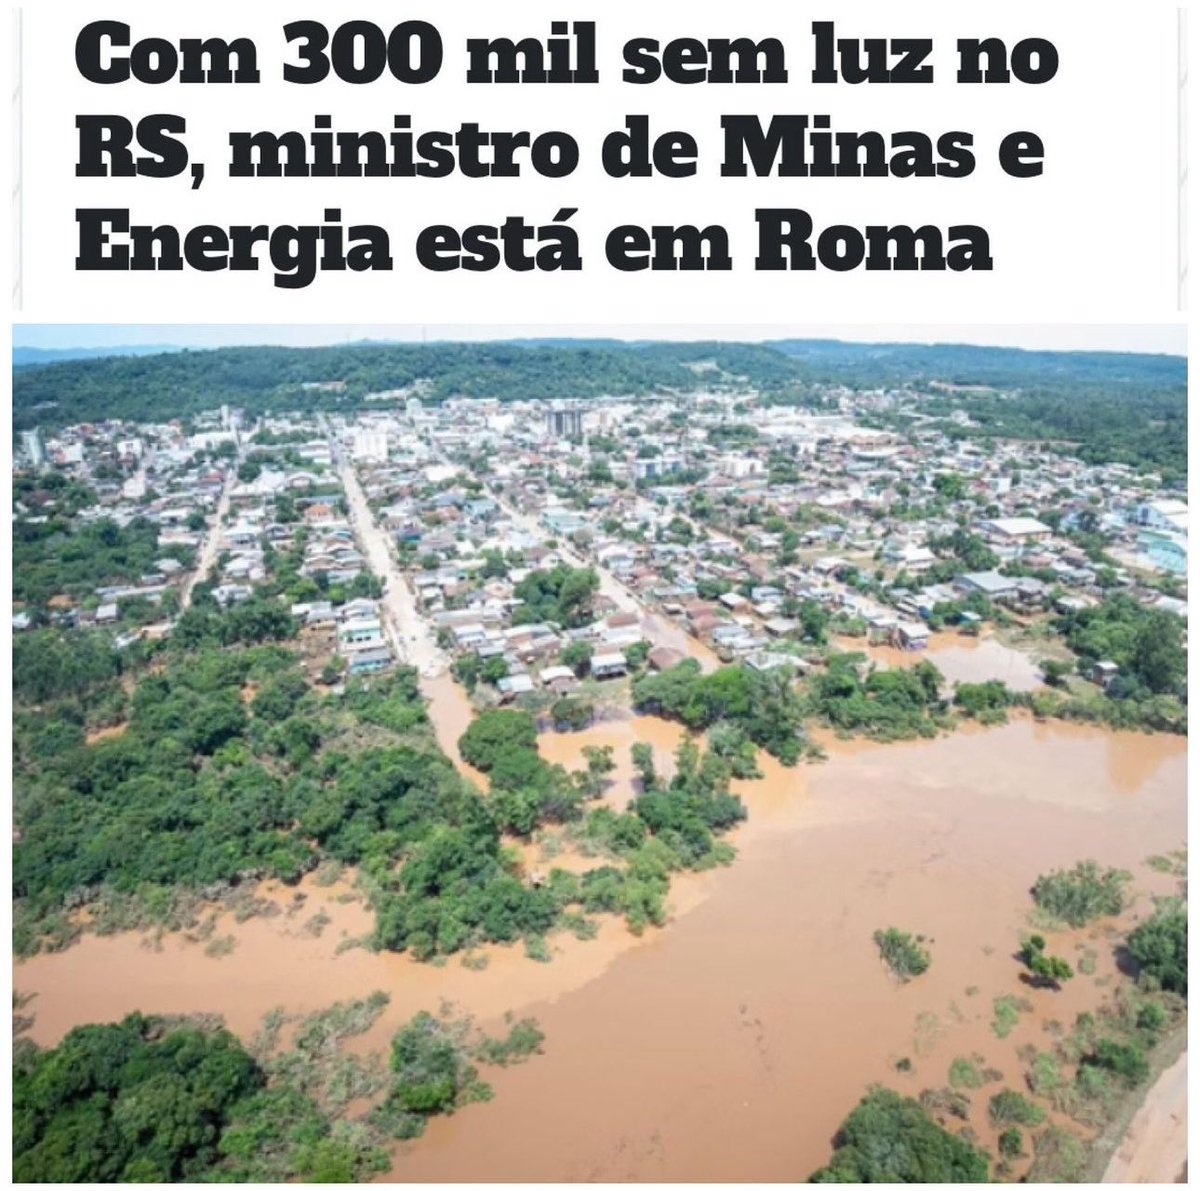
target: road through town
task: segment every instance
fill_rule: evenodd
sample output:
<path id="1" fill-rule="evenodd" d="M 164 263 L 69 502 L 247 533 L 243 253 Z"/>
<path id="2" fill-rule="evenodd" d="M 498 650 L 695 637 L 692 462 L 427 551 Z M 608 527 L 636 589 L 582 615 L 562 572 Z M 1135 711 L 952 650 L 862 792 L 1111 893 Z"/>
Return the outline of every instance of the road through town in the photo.
<path id="1" fill-rule="evenodd" d="M 433 677 L 445 671 L 447 659 L 437 645 L 427 620 L 419 613 L 415 598 L 392 553 L 388 536 L 374 516 L 352 464 L 337 456 L 339 474 L 345 491 L 352 526 L 364 551 L 371 570 L 384 581 L 384 592 L 381 604 L 384 624 L 398 658 L 416 668 L 423 677 Z"/>
<path id="2" fill-rule="evenodd" d="M 717 669 L 718 660 L 712 653 L 666 617 L 650 610 L 643 601 L 603 566 L 585 557 L 570 545 L 558 538 L 557 552 L 573 567 L 591 567 L 599 576 L 599 593 L 612 601 L 619 611 L 636 615 L 643 630 L 653 645 L 671 648 L 684 655 L 696 658 L 705 672 Z M 546 531 L 534 517 L 515 508 L 504 496 L 493 490 L 489 490 L 492 497 L 508 516 L 520 529 L 539 539 L 544 538 Z"/>
<path id="3" fill-rule="evenodd" d="M 236 476 L 236 463 L 231 463 L 226 473 L 222 490 L 218 501 L 213 519 L 202 544 L 195 569 L 184 584 L 180 601 L 180 612 L 186 611 L 190 605 L 196 584 L 206 579 L 218 555 L 221 538 L 221 530 L 230 506 L 231 490 Z"/>

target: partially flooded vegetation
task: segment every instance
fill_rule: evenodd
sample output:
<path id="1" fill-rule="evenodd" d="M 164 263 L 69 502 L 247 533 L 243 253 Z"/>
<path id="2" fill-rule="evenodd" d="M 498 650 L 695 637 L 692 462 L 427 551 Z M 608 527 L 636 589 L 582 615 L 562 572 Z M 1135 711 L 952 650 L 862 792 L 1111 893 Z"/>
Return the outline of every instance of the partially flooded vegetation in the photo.
<path id="1" fill-rule="evenodd" d="M 14 1161 L 19 1176 L 36 1181 L 694 1180 L 951 1181 L 1076 1180 L 1101 1168 L 1152 1086 L 1177 1099 L 1187 996 L 1185 585 L 1132 561 L 1136 524 L 1181 516 L 1127 470 L 1093 473 L 1068 456 L 904 423 L 869 401 L 866 422 L 772 410 L 812 439 L 803 452 L 744 417 L 765 395 L 723 391 L 691 410 L 662 388 L 651 403 L 585 437 L 583 409 L 533 406 L 493 418 L 469 407 L 317 413 L 148 428 L 128 461 L 108 457 L 121 423 L 66 434 L 87 464 L 32 469 L 16 483 L 22 617 L 14 651 Z M 1099 515 L 1098 484 L 1128 485 L 1138 503 Z M 122 515 L 93 517 L 87 478 Z"/>
<path id="2" fill-rule="evenodd" d="M 923 936 L 914 936 L 891 927 L 886 930 L 876 931 L 873 937 L 883 959 L 894 974 L 903 982 L 920 975 L 927 970 L 931 962 L 930 952 L 923 944 Z"/>
<path id="3" fill-rule="evenodd" d="M 27 1182 L 191 1181 L 360 1182 L 389 1168 L 388 1140 L 420 1136 L 428 1119 L 491 1097 L 491 1087 L 481 1079 L 475 1063 L 506 1066 L 537 1054 L 544 1038 L 531 1018 L 514 1024 L 506 1036 L 487 1036 L 447 1005 L 437 1016 L 421 1010 L 393 1036 L 387 1061 L 376 1050 L 361 1056 L 347 1049 L 347 1041 L 369 1032 L 388 1003 L 388 993 L 379 993 L 296 1018 L 274 1009 L 246 1047 L 212 1017 L 166 1018 L 131 1014 L 117 1024 L 76 1027 L 52 1049 L 43 1049 L 19 1035 L 14 1067 L 14 1175 Z"/>
<path id="4" fill-rule="evenodd" d="M 442 968 L 339 944 L 371 929 L 370 911 L 358 900 L 344 900 L 346 874 L 326 867 L 307 876 L 298 890 L 266 885 L 258 896 L 277 910 L 243 918 L 226 908 L 212 934 L 239 939 L 231 954 L 212 960 L 197 942 L 165 936 L 156 949 L 140 946 L 137 933 L 97 937 L 17 965 L 17 989 L 35 994 L 21 1012 L 33 1017 L 32 1036 L 49 1045 L 80 1020 L 117 1020 L 131 1010 L 178 1012 L 203 1006 L 226 1015 L 248 1043 L 275 1004 L 302 1018 L 358 989 L 387 988 L 393 1000 L 362 1041 L 377 1050 L 432 997 L 448 996 L 482 1019 L 502 1024 L 505 1011 L 536 1017 L 551 1046 L 516 1086 L 502 1067 L 489 1079 L 503 1094 L 483 1112 L 466 1115 L 451 1138 L 430 1120 L 422 1140 L 401 1155 L 406 1177 L 476 1177 L 460 1131 L 519 1177 L 584 1174 L 583 1154 L 609 1175 L 656 1170 L 691 1178 L 693 1145 L 713 1161 L 701 1138 L 710 1114 L 729 1110 L 714 1084 L 665 1137 L 666 1166 L 603 1158 L 605 1145 L 639 1135 L 638 1110 L 651 1090 L 702 1083 L 720 1070 L 738 1086 L 765 1090 L 783 1081 L 807 1121 L 798 1145 L 771 1135 L 775 1114 L 764 1106 L 751 1133 L 765 1152 L 756 1169 L 803 1176 L 826 1162 L 825 1142 L 841 1119 L 805 1091 L 815 1061 L 847 1113 L 870 1082 L 882 1082 L 913 1098 L 929 1090 L 923 1110 L 950 1132 L 968 1126 L 1010 1177 L 1075 1151 L 1058 1131 L 1084 1144 L 1128 1092 L 1103 1038 L 1122 1039 L 1128 1021 L 1147 1055 L 1180 1018 L 1166 1001 L 1161 1024 L 1143 1003 L 1100 1013 L 1114 991 L 1131 986 L 1121 970 L 1130 934 L 1111 934 L 1111 916 L 1046 933 L 1054 953 L 1071 957 L 1079 973 L 1058 992 L 1025 986 L 1016 953 L 1041 911 L 1030 893 L 1042 875 L 1075 872 L 1076 862 L 1049 838 L 1057 833 L 1098 858 L 1084 873 L 1127 872 L 1118 922 L 1157 923 L 1170 938 L 1170 907 L 1147 905 L 1145 889 L 1170 898 L 1180 878 L 1145 859 L 1174 851 L 1183 829 L 1183 753 L 1164 738 L 1127 737 L 1115 743 L 1096 730 L 1015 722 L 998 729 L 899 746 L 855 745 L 820 768 L 764 768 L 764 778 L 732 782 L 750 815 L 733 833 L 742 861 L 719 875 L 697 874 L 673 891 L 674 921 L 642 948 L 613 920 L 592 941 L 555 935 L 548 965 L 529 962 L 522 950 L 473 949 L 465 955 L 490 959 L 480 972 L 465 961 Z M 588 1037 L 624 1056 L 652 1039 L 690 1054 L 685 1034 L 665 1025 L 679 1012 L 668 991 L 690 975 L 691 991 L 680 1027 L 709 1030 L 722 1061 L 688 1059 L 636 1089 L 625 1070 L 590 1050 L 585 1072 L 564 1058 Z M 872 920 L 882 888 L 889 907 L 937 941 L 934 964 L 902 989 L 880 974 Z M 561 1149 L 522 1143 L 522 1114 L 546 1103 L 557 1083 L 586 1075 L 606 1107 L 592 1143 L 575 1132 L 574 1116 L 549 1109 L 552 1126 L 566 1130 Z M 539 740 L 570 765 L 590 745 L 614 745 L 640 732 L 635 720 Z M 1053 1116 L 1052 1127 L 990 1123 L 988 1103 L 999 1087 L 1029 1095 Z M 1033 839 L 1027 859 L 1015 850 L 983 888 L 970 877 L 973 856 L 998 858 L 996 839 Z M 626 752 L 594 814 L 645 789 Z M 1057 774 L 1035 799 L 1020 768 L 981 768 L 995 750 Z M 826 938 L 823 989 L 804 976 L 798 953 Z M 843 1004 L 868 995 L 874 1031 L 863 1038 Z M 671 781 L 670 734 L 654 738 L 655 781 Z M 759 1030 L 769 1039 L 757 1070 L 743 1046 Z M 332 920 L 317 936 L 302 927 L 320 909 Z M 1074 1018 L 1097 1013 L 1102 1026 L 1081 1034 Z M 629 1006 L 606 1028 L 603 1006 Z M 1078 960 L 1092 951 L 1095 975 L 1085 978 Z M 861 858 L 861 869 L 837 864 L 848 849 Z M 90 988 L 88 1017 L 71 989 Z M 737 958 L 716 977 L 713 954 Z M 973 906 L 972 927 L 959 925 L 963 905 Z M 1129 750 L 1142 753 L 1133 786 Z"/>

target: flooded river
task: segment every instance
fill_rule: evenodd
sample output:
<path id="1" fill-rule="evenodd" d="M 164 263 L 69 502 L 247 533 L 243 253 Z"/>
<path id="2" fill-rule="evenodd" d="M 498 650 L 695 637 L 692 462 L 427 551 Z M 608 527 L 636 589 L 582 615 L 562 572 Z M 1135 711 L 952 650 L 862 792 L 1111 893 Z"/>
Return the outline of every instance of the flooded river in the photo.
<path id="1" fill-rule="evenodd" d="M 903 746 L 857 746 L 819 769 L 771 772 L 748 796 L 752 818 L 739 838 L 739 858 L 700 905 L 642 947 L 618 958 L 600 978 L 557 1000 L 532 1007 L 548 1035 L 546 1056 L 497 1080 L 497 1099 L 488 1109 L 434 1122 L 425 1139 L 400 1158 L 405 1179 L 781 1180 L 803 1178 L 828 1157 L 831 1135 L 870 1082 L 881 1079 L 912 1090 L 943 1085 L 951 1059 L 978 1053 L 1014 1081 L 1018 1070 L 1015 1049 L 1026 1042 L 1047 1046 L 1043 1023 L 1052 1016 L 1065 1023 L 1102 996 L 1093 979 L 1078 978 L 1057 994 L 1024 989 L 1013 957 L 1029 906 L 1027 891 L 1038 873 L 1089 856 L 1136 870 L 1140 888 L 1166 890 L 1170 882 L 1144 868 L 1145 857 L 1180 846 L 1186 833 L 1184 741 L 1024 723 Z M 870 939 L 874 930 L 891 925 L 932 937 L 933 965 L 925 977 L 898 987 L 881 967 Z M 1030 995 L 1037 1009 L 1002 1043 L 989 1028 L 994 995 Z M 1113 976 L 1112 941 L 1079 936 L 1056 940 L 1060 948 L 1094 947 L 1097 979 Z M 893 1062 L 907 1055 L 916 1067 L 910 1076 L 897 1075 Z"/>
<path id="2" fill-rule="evenodd" d="M 977 1053 L 1015 1084 L 1021 1044 L 1047 1046 L 1046 1021 L 1065 1022 L 1106 995 L 1096 982 L 1114 974 L 1113 941 L 1101 933 L 1054 936 L 1056 952 L 1096 951 L 1095 977 L 1079 976 L 1058 993 L 1025 989 L 1013 958 L 1029 907 L 1028 889 L 1038 873 L 1088 857 L 1132 869 L 1139 890 L 1167 892 L 1173 881 L 1146 868 L 1146 857 L 1182 846 L 1186 833 L 1186 741 L 1025 720 L 905 745 L 831 744 L 828 764 L 786 770 L 768 761 L 764 780 L 739 784 L 751 817 L 734 837 L 740 854 L 732 868 L 682 879 L 672 894 L 674 921 L 636 941 L 611 920 L 593 943 L 560 938 L 551 964 L 532 963 L 517 949 L 492 949 L 486 971 L 470 972 L 456 958 L 440 968 L 356 949 L 336 955 L 337 942 L 368 929 L 364 907 L 310 886 L 302 911 L 218 927 L 238 939 L 233 953 L 215 960 L 200 945 L 169 937 L 156 952 L 135 935 L 96 938 L 16 966 L 15 987 L 36 994 L 34 1038 L 48 1044 L 79 1022 L 111 1020 L 129 1011 L 221 1011 L 235 1030 L 248 1035 L 270 1008 L 314 1009 L 384 987 L 394 1000 L 367 1043 L 378 1046 L 415 1009 L 453 999 L 486 1023 L 508 1010 L 536 1015 L 547 1037 L 544 1055 L 522 1066 L 489 1074 L 497 1098 L 432 1122 L 424 1138 L 399 1150 L 392 1177 L 408 1180 L 801 1180 L 828 1158 L 831 1135 L 870 1082 L 880 1080 L 913 1091 L 944 1084 L 951 1059 Z M 613 744 L 621 766 L 606 796 L 617 806 L 630 796 L 629 743 L 651 738 L 665 763 L 679 730 L 659 722 L 628 719 L 576 734 L 542 737 L 547 757 L 574 765 L 585 744 Z M 906 986 L 896 985 L 879 963 L 871 933 L 891 925 L 932 938 L 930 972 Z M 991 1031 L 992 999 L 1008 993 L 1029 997 L 1035 1007 L 1003 1043 Z M 303 924 L 322 905 L 331 920 L 318 939 L 306 934 Z M 901 1076 L 893 1064 L 911 1058 L 915 1071 Z M 275 895 L 286 908 L 294 893 L 280 889 Z"/>

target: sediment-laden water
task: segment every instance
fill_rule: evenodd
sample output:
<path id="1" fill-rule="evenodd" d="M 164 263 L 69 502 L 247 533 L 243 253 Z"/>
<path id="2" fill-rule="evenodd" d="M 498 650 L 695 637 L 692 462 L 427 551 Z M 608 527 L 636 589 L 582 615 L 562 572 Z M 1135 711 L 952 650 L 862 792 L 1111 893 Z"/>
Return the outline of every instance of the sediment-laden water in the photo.
<path id="1" fill-rule="evenodd" d="M 1016 1085 L 1021 1044 L 1049 1045 L 1045 1026 L 1100 1002 L 1115 971 L 1114 938 L 1097 931 L 1054 936 L 1055 951 L 1077 959 L 1085 947 L 1096 952 L 1094 976 L 1077 976 L 1059 993 L 1028 990 L 1014 957 L 1030 906 L 1028 890 L 1038 873 L 1088 857 L 1132 869 L 1141 890 L 1168 892 L 1172 879 L 1147 869 L 1146 857 L 1182 846 L 1186 835 L 1186 741 L 1020 719 L 994 730 L 969 728 L 938 740 L 890 746 L 830 743 L 829 763 L 787 770 L 765 758 L 762 781 L 737 783 L 751 816 L 734 837 L 740 855 L 731 868 L 681 878 L 672 892 L 674 921 L 638 940 L 611 919 L 593 942 L 557 937 L 552 964 L 530 962 L 519 948 L 490 948 L 487 970 L 468 971 L 455 956 L 442 968 L 353 948 L 336 955 L 338 943 L 370 928 L 366 908 L 307 882 L 303 907 L 289 915 L 294 890 L 270 889 L 282 912 L 238 924 L 228 915 L 214 932 L 237 940 L 230 955 L 211 959 L 203 945 L 168 936 L 156 951 L 140 934 L 87 938 L 62 953 L 35 957 L 14 967 L 16 990 L 33 994 L 34 1038 L 50 1045 L 77 1023 L 118 1019 L 127 1012 L 217 1012 L 247 1037 L 270 1008 L 309 1011 L 383 988 L 393 997 L 386 1014 L 359 1046 L 380 1046 L 413 1011 L 451 999 L 486 1023 L 509 1011 L 537 1016 L 548 1038 L 542 1058 L 495 1075 L 496 1100 L 432 1122 L 424 1138 L 399 1150 L 393 1176 L 409 1180 L 793 1180 L 824 1162 L 839 1123 L 872 1080 L 915 1091 L 944 1084 L 951 1059 L 978 1054 Z M 632 792 L 628 745 L 648 738 L 666 759 L 681 732 L 661 721 L 632 718 L 541 741 L 548 759 L 576 765 L 586 744 L 613 744 L 620 767 L 605 798 L 619 806 Z M 885 972 L 870 937 L 887 925 L 929 936 L 934 963 L 925 975 L 902 987 Z M 993 997 L 1009 993 L 1030 998 L 1035 1007 L 1003 1042 L 991 1030 Z M 444 747 L 461 732 L 454 703 L 445 700 L 433 713 Z M 320 908 L 331 918 L 317 938 L 304 925 Z M 900 1075 L 894 1062 L 907 1055 L 915 1071 Z"/>

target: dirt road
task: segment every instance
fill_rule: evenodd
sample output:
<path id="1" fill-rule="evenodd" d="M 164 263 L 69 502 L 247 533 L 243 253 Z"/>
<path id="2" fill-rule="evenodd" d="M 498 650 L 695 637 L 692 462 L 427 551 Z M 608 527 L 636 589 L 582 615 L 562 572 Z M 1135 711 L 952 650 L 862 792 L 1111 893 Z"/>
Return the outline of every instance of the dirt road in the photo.
<path id="1" fill-rule="evenodd" d="M 229 509 L 231 491 L 235 476 L 236 463 L 232 463 L 226 474 L 224 484 L 217 504 L 214 518 L 200 551 L 195 569 L 184 584 L 180 602 L 180 612 L 186 611 L 190 605 L 195 585 L 204 580 L 216 560 L 219 550 L 222 526 Z"/>
<path id="2" fill-rule="evenodd" d="M 717 669 L 719 663 L 717 657 L 665 616 L 652 612 L 641 599 L 603 566 L 585 557 L 570 545 L 559 538 L 556 550 L 571 565 L 578 568 L 591 567 L 599 576 L 599 593 L 612 600 L 620 612 L 637 614 L 642 629 L 653 645 L 673 648 L 685 656 L 696 657 L 705 673 Z M 510 519 L 526 532 L 538 538 L 546 537 L 545 528 L 533 517 L 515 508 L 509 501 L 493 490 L 489 490 L 492 497 Z"/>
<path id="3" fill-rule="evenodd" d="M 352 466 L 339 458 L 338 467 L 349 507 L 351 523 L 373 572 L 386 582 L 381 605 L 384 624 L 397 656 L 425 677 L 432 677 L 443 672 L 448 664 L 445 654 L 437 645 L 429 624 L 418 610 L 415 598 L 391 551 L 388 536 L 377 521 L 367 502 L 365 494 Z"/>
<path id="4" fill-rule="evenodd" d="M 1179 1181 L 1187 1163 L 1187 1055 L 1186 1050 L 1159 1078 L 1147 1094 L 1106 1169 L 1103 1178 L 1104 1183 L 1169 1183 Z"/>

